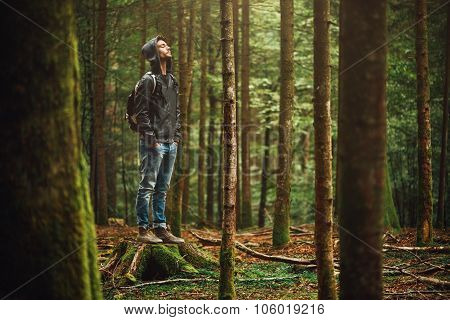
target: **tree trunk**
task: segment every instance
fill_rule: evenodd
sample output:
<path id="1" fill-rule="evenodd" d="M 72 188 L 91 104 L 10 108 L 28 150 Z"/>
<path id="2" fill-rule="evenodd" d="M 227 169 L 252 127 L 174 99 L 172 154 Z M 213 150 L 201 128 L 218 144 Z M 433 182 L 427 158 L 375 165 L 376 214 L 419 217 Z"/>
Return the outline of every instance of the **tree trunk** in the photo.
<path id="1" fill-rule="evenodd" d="M 174 25 L 172 17 L 172 12 L 174 12 L 173 4 L 175 4 L 175 1 L 159 0 L 159 6 L 158 15 L 156 15 L 156 22 L 158 33 L 162 34 L 167 40 L 169 44 L 175 43 L 176 37 L 173 27 Z"/>
<path id="2" fill-rule="evenodd" d="M 302 152 L 300 161 L 301 165 L 301 170 L 304 175 L 306 172 L 307 165 L 309 161 L 310 140 L 310 128 L 308 127 L 305 132 L 301 134 L 301 148 Z"/>
<path id="3" fill-rule="evenodd" d="M 329 16 L 330 8 L 330 0 L 315 0 L 314 5 L 314 121 L 315 179 L 315 239 L 318 285 L 318 299 L 337 299 L 333 259 L 333 243 L 332 239 L 333 227 L 333 200 L 332 167 L 331 122 L 331 98 L 330 79 L 331 75 L 330 64 Z M 305 147 L 304 153 L 308 153 Z"/>
<path id="4" fill-rule="evenodd" d="M 148 24 L 147 19 L 148 5 L 147 0 L 142 0 L 141 23 L 142 28 L 141 33 L 141 45 L 143 46 L 147 41 L 147 32 Z M 145 65 L 145 59 L 139 50 L 139 58 L 140 64 L 139 73 L 140 73 L 139 77 L 141 77 L 145 74 L 146 70 Z"/>
<path id="5" fill-rule="evenodd" d="M 252 226 L 252 219 L 251 190 L 250 167 L 250 138 L 249 134 L 251 126 L 250 120 L 249 93 L 249 82 L 250 64 L 249 27 L 250 23 L 249 18 L 250 11 L 249 0 L 242 0 L 242 46 L 241 83 L 241 132 L 242 178 L 242 227 L 246 228 Z"/>
<path id="6" fill-rule="evenodd" d="M 188 138 L 186 143 L 187 145 L 185 151 L 187 154 L 185 166 L 187 168 L 184 182 L 182 212 L 182 223 L 187 225 L 189 216 L 190 208 L 190 173 L 189 175 L 190 169 L 190 165 L 192 162 L 192 153 L 189 145 L 190 133 L 191 129 L 189 124 L 187 127 L 187 136 Z M 192 105 L 192 91 L 190 91 L 190 96 L 189 101 L 187 107 L 187 121 L 188 125 L 191 121 Z"/>
<path id="7" fill-rule="evenodd" d="M 208 84 L 207 81 L 208 46 L 208 39 L 209 35 L 206 28 L 209 24 L 209 13 L 207 1 L 201 1 L 201 25 L 203 26 L 201 29 L 201 41 L 200 84 L 200 93 L 199 138 L 198 174 L 198 218 L 197 225 L 200 227 L 204 227 L 206 220 L 205 191 L 205 178 L 206 170 L 205 155 L 206 151 L 205 136 L 206 111 L 207 89 Z"/>
<path id="8" fill-rule="evenodd" d="M 0 195 L 2 202 L 2 221 L 0 225 L 0 239 L 3 246 L 1 251 L 0 296 L 5 299 L 102 299 L 98 271 L 93 212 L 90 202 L 87 175 L 87 165 L 82 154 L 80 127 L 80 107 L 79 76 L 74 5 L 73 1 L 56 2 L 52 1 L 15 1 L 14 6 L 19 12 L 47 31 L 44 32 L 19 15 L 8 12 L 6 8 L 2 11 L 1 28 L 5 31 L 14 26 L 15 32 L 3 32 L 3 39 L 9 44 L 0 63 L 2 72 L 0 76 L 2 88 L 0 115 L 0 137 L 3 145 L 0 151 Z"/>
<path id="9" fill-rule="evenodd" d="M 382 242 L 385 175 L 386 124 L 386 42 L 387 38 L 386 23 L 386 0 L 370 0 L 362 2 L 358 0 L 347 0 L 342 2 L 341 56 L 342 60 L 341 82 L 338 136 L 338 161 L 340 161 L 338 187 L 338 208 L 340 223 L 340 299 L 381 299 L 383 291 L 382 284 L 382 259 L 381 248 Z"/>
<path id="10" fill-rule="evenodd" d="M 216 104 L 217 100 L 215 94 L 214 89 L 212 85 L 208 85 L 209 113 L 208 145 L 207 162 L 207 205 L 206 218 L 207 222 L 211 227 L 214 223 L 214 204 L 215 200 L 214 193 L 214 179 L 216 175 L 216 164 L 215 149 L 214 143 L 215 141 L 215 132 Z M 211 76 L 215 75 L 216 70 L 215 65 L 216 60 L 214 55 L 216 47 L 212 41 L 209 41 L 209 59 L 208 72 Z M 209 35 L 212 31 L 211 23 L 206 26 Z M 210 2 L 207 0 L 207 6 L 208 16 L 210 13 Z"/>
<path id="11" fill-rule="evenodd" d="M 182 206 L 182 220 L 186 225 L 189 211 L 189 200 L 190 190 L 189 186 L 190 180 L 190 166 L 191 162 L 190 141 L 190 131 L 192 107 L 192 94 L 193 88 L 192 84 L 193 74 L 194 48 L 194 36 L 196 32 L 195 27 L 195 15 L 196 13 L 195 8 L 196 0 L 190 0 L 189 17 L 189 23 L 187 45 L 188 52 L 187 65 L 187 90 L 186 127 L 186 139 L 183 144 L 184 146 L 184 151 L 186 154 L 184 158 L 185 163 L 183 165 L 185 171 L 183 187 Z"/>
<path id="12" fill-rule="evenodd" d="M 417 236 L 417 244 L 429 244 L 433 241 L 432 230 L 432 180 L 431 157 L 431 134 L 430 111 L 430 92 L 428 76 L 428 55 L 427 32 L 427 22 L 426 17 L 427 13 L 426 0 L 416 0 L 416 57 L 417 79 L 417 99 L 418 143 L 418 166 L 419 170 L 418 187 L 418 195 Z"/>
<path id="13" fill-rule="evenodd" d="M 223 155 L 224 150 L 223 146 L 224 142 L 223 138 L 224 134 L 224 127 L 221 119 L 222 126 L 220 126 L 219 141 L 219 161 L 217 171 L 218 180 L 217 205 L 217 212 L 218 216 L 217 225 L 218 228 L 222 228 L 223 219 L 223 215 L 224 187 L 223 163 L 224 153 Z M 222 116 L 223 118 L 223 113 Z"/>
<path id="14" fill-rule="evenodd" d="M 388 164 L 386 160 L 385 174 L 386 172 L 385 185 L 385 197 L 384 202 L 385 200 L 384 213 L 384 223 L 385 227 L 392 231 L 396 232 L 400 231 L 400 224 L 392 193 L 391 182 L 390 172 Z"/>
<path id="15" fill-rule="evenodd" d="M 447 32 L 446 59 L 446 63 L 444 83 L 443 112 L 442 127 L 441 150 L 440 159 L 439 182 L 438 210 L 437 219 L 437 226 L 440 228 L 446 228 L 445 209 L 445 200 L 447 165 L 448 126 L 449 108 L 448 96 L 450 88 L 450 63 L 449 59 L 450 49 L 450 3 L 447 3 Z"/>
<path id="16" fill-rule="evenodd" d="M 177 158 L 178 165 L 175 177 L 174 200 L 174 207 L 171 213 L 171 225 L 173 234 L 177 236 L 181 236 L 181 223 L 184 187 L 186 171 L 186 160 L 188 156 L 187 150 L 185 150 L 185 145 L 187 138 L 187 114 L 188 92 L 188 73 L 186 39 L 186 32 L 185 27 L 186 23 L 185 10 L 185 5 L 183 0 L 177 0 L 178 37 L 179 62 L 179 74 L 178 78 L 180 86 L 179 89 L 179 99 L 181 114 L 181 122 L 182 140 L 178 147 Z"/>
<path id="17" fill-rule="evenodd" d="M 290 182 L 291 156 L 292 150 L 291 146 L 292 138 L 292 118 L 294 99 L 294 62 L 293 57 L 294 45 L 293 41 L 294 23 L 294 7 L 293 0 L 280 0 L 281 22 L 281 66 L 280 75 L 281 79 L 280 100 L 279 127 L 278 164 L 276 195 L 274 214 L 273 239 L 273 246 L 281 246 L 285 245 L 289 242 L 290 198 L 290 191 L 291 187 Z"/>
<path id="18" fill-rule="evenodd" d="M 240 185 L 241 181 L 239 154 L 239 133 L 240 129 L 239 112 L 239 72 L 239 25 L 239 0 L 233 0 L 233 27 L 234 49 L 235 75 L 236 101 L 236 119 L 237 159 L 237 178 L 236 201 L 236 229 L 242 228 L 241 203 L 241 189 Z"/>
<path id="19" fill-rule="evenodd" d="M 220 0 L 221 22 L 222 64 L 223 86 L 224 133 L 224 206 L 222 230 L 222 241 L 220 253 L 220 262 L 219 299 L 236 299 L 236 294 L 234 283 L 235 256 L 234 239 L 235 235 L 236 193 L 236 160 L 237 156 L 236 143 L 236 129 L 235 88 L 233 30 L 233 21 L 232 0 Z"/>
<path id="20" fill-rule="evenodd" d="M 267 182 L 269 174 L 269 167 L 270 155 L 269 151 L 270 145 L 270 121 L 268 115 L 266 118 L 266 124 L 264 138 L 264 151 L 262 164 L 261 185 L 261 190 L 259 210 L 258 217 L 258 226 L 262 229 L 265 225 L 265 214 L 266 210 L 267 190 Z"/>
<path id="21" fill-rule="evenodd" d="M 107 155 L 106 162 L 107 166 L 106 170 L 107 176 L 107 188 L 108 210 L 108 216 L 112 217 L 116 215 L 117 209 L 117 191 L 116 184 L 117 186 L 116 175 L 116 150 L 113 142 L 111 142 L 110 145 L 106 151 L 106 157 Z"/>
<path id="22" fill-rule="evenodd" d="M 93 139 L 93 150 L 91 156 L 94 157 L 94 167 L 91 169 L 95 170 L 94 179 L 94 188 L 93 192 L 94 198 L 94 206 L 96 213 L 97 223 L 100 225 L 106 225 L 108 216 L 107 207 L 107 188 L 106 173 L 105 146 L 103 128 L 105 102 L 104 104 L 106 71 L 105 57 L 105 44 L 106 22 L 106 0 L 99 0 L 97 23 L 96 47 L 95 72 L 94 114 L 93 123 L 93 128 L 94 132 Z"/>

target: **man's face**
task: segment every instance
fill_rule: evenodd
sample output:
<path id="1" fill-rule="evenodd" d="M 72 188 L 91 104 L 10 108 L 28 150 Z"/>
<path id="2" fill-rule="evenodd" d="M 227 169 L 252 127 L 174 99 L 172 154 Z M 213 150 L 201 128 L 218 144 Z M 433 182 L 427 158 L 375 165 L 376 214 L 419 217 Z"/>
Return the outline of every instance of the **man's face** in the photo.
<path id="1" fill-rule="evenodd" d="M 172 57 L 171 50 L 171 49 L 164 40 L 158 40 L 157 45 L 157 49 L 159 53 L 160 60 L 164 60 Z"/>

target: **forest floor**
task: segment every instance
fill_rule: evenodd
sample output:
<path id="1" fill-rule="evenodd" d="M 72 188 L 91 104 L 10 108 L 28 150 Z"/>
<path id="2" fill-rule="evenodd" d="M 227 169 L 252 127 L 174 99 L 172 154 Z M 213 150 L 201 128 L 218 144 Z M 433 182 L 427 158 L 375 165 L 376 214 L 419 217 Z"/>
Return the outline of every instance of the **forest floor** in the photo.
<path id="1" fill-rule="evenodd" d="M 236 249 L 236 290 L 238 299 L 264 300 L 265 299 L 301 300 L 317 299 L 317 279 L 315 270 L 300 269 L 294 265 L 280 262 L 264 261 Z M 433 253 L 423 252 L 419 253 L 406 250 L 395 250 L 389 249 L 384 252 L 384 264 L 383 275 L 385 299 L 450 299 L 450 289 L 437 285 L 431 285 L 416 278 L 421 276 L 450 282 L 449 264 L 450 258 L 448 253 Z M 106 281 L 103 285 L 105 299 L 142 299 L 159 300 L 168 299 L 172 300 L 185 299 L 217 299 L 218 281 L 208 281 L 175 282 L 160 284 L 151 284 L 135 288 L 118 287 Z M 236 240 L 255 251 L 269 255 L 305 259 L 314 259 L 313 225 L 303 225 L 291 232 L 291 243 L 282 249 L 273 249 L 271 243 L 271 230 L 267 228 L 246 230 L 237 234 Z M 99 251 L 99 263 L 103 265 L 117 243 L 123 240 L 135 240 L 137 233 L 137 228 L 117 226 L 97 227 L 97 240 Z M 221 239 L 219 230 L 193 229 L 184 230 L 182 235 L 186 241 L 194 243 L 200 248 L 207 251 L 218 260 L 220 246 L 203 246 L 192 232 L 207 238 Z M 395 235 L 386 232 L 384 238 L 385 244 L 400 247 L 408 247 L 415 246 L 415 229 L 404 229 L 402 233 Z M 219 270 L 198 269 L 198 274 L 188 276 L 197 279 L 219 279 Z M 450 246 L 450 233 L 435 229 L 435 246 Z M 334 242 L 335 259 L 339 259 L 337 233 Z M 186 274 L 170 278 L 187 278 Z"/>

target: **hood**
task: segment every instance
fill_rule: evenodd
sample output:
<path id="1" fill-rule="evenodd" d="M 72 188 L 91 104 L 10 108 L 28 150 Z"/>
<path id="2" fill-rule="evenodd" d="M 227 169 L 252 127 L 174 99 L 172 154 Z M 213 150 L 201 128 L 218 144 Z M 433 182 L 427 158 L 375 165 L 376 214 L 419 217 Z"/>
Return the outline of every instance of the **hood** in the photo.
<path id="1" fill-rule="evenodd" d="M 162 36 L 158 36 L 148 41 L 142 48 L 142 55 L 143 55 L 145 59 L 149 61 L 151 66 L 151 72 L 154 74 L 161 74 L 160 61 L 159 55 L 157 51 L 156 45 L 157 41 L 162 40 L 166 41 L 167 42 L 165 38 Z M 168 59 L 167 62 L 166 68 L 167 73 L 172 73 L 172 59 Z"/>

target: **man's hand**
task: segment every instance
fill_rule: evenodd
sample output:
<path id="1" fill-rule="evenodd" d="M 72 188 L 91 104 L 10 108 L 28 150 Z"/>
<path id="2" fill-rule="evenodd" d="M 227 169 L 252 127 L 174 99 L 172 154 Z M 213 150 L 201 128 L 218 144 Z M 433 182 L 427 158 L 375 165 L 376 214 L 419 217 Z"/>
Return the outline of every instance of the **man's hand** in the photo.
<path id="1" fill-rule="evenodd" d="M 151 148 L 155 148 L 161 145 L 157 142 L 155 142 L 151 147 Z"/>

